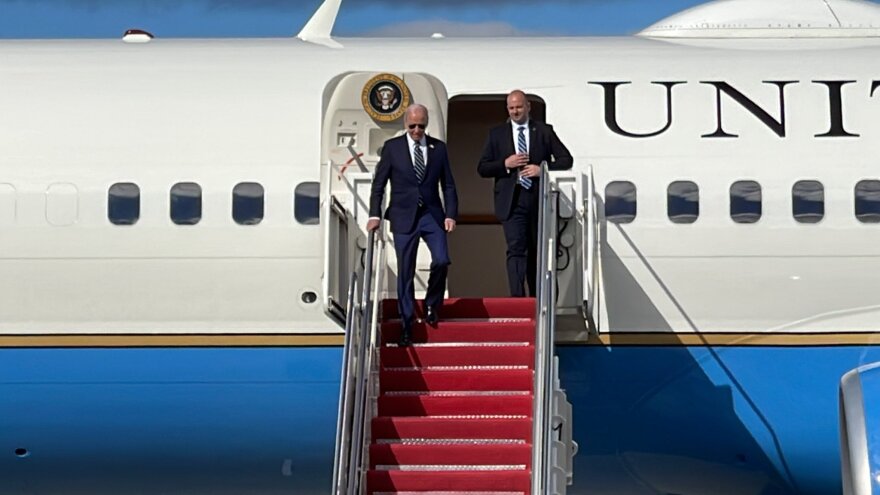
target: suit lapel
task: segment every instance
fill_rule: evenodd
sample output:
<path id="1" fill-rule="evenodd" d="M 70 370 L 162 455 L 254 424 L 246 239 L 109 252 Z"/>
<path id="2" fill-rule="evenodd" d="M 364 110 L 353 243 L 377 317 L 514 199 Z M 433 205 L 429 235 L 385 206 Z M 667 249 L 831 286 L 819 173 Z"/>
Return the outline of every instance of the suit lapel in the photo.
<path id="1" fill-rule="evenodd" d="M 437 159 L 435 155 L 436 148 L 430 139 L 426 137 L 426 146 L 427 150 L 426 155 L 426 166 L 425 181 L 428 175 L 436 163 Z"/>
<path id="2" fill-rule="evenodd" d="M 539 145 L 537 134 L 537 127 L 532 120 L 529 123 L 529 162 L 532 164 L 538 164 L 535 160 L 534 156 L 541 156 L 537 152 L 537 148 Z"/>
<path id="3" fill-rule="evenodd" d="M 512 125 L 509 120 L 506 129 L 506 139 L 503 141 L 507 143 L 508 150 L 503 156 L 509 156 L 518 152 L 517 148 L 517 144 L 514 131 Z"/>
<path id="4" fill-rule="evenodd" d="M 413 182 L 418 183 L 418 179 L 415 172 L 412 153 L 409 148 L 409 141 L 406 135 L 401 137 L 401 143 L 398 151 L 402 154 L 401 166 L 406 168 L 400 172 L 411 175 Z"/>
<path id="5" fill-rule="evenodd" d="M 409 141 L 405 134 L 402 138 L 402 144 L 401 148 L 405 158 L 404 163 L 408 164 L 408 168 L 414 172 L 414 164 L 412 158 L 412 154 L 409 148 Z"/>

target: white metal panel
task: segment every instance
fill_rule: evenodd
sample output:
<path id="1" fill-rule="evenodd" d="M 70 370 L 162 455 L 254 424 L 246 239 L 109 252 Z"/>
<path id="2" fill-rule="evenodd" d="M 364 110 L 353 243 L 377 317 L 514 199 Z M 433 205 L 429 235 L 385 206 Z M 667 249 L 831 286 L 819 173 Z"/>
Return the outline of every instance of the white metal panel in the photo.
<path id="1" fill-rule="evenodd" d="M 75 185 L 67 183 L 50 184 L 46 191 L 46 219 L 49 224 L 55 226 L 69 226 L 76 223 L 79 215 L 79 204 L 78 191 Z"/>
<path id="2" fill-rule="evenodd" d="M 16 190 L 14 186 L 10 184 L 0 184 L 0 225 L 5 226 L 10 226 L 14 224 L 16 220 Z"/>

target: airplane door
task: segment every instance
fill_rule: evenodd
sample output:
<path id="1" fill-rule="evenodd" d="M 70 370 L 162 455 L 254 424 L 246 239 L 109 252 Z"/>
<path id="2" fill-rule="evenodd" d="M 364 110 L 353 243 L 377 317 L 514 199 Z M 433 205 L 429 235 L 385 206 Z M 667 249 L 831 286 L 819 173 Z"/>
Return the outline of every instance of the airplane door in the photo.
<path id="1" fill-rule="evenodd" d="M 584 315 L 593 331 L 599 332 L 599 320 L 597 299 L 599 295 L 600 265 L 599 219 L 598 214 L 593 172 L 591 164 L 586 170 L 585 177 L 584 197 L 581 215 L 582 220 L 583 246 L 582 254 L 583 280 L 583 309 Z"/>
<path id="2" fill-rule="evenodd" d="M 446 141 L 446 131 L 448 96 L 442 83 L 431 75 L 416 73 L 349 72 L 336 77 L 325 87 L 323 103 L 321 178 L 322 182 L 322 218 L 325 224 L 324 247 L 325 253 L 323 287 L 325 312 L 341 324 L 345 322 L 347 289 L 352 272 L 363 272 L 363 254 L 366 248 L 366 223 L 369 218 L 369 207 L 372 178 L 385 141 L 404 133 L 403 114 L 412 103 L 419 103 L 428 108 L 430 117 L 427 134 Z M 431 256 L 421 246 L 417 263 L 416 292 L 425 290 Z M 388 266 L 379 268 L 381 272 L 397 265 L 391 249 L 388 256 Z M 385 294 L 395 294 L 394 277 L 385 277 L 391 282 Z M 388 237 L 384 223 L 379 237 Z M 385 190 L 386 204 L 389 193 Z"/>

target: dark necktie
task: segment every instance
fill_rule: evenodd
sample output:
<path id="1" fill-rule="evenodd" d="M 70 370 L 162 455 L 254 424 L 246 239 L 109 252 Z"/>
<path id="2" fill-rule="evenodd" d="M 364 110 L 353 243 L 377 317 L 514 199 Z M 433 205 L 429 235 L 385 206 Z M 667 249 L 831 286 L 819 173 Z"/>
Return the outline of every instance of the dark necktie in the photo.
<path id="1" fill-rule="evenodd" d="M 419 142 L 414 142 L 413 155 L 414 159 L 413 162 L 414 170 L 419 184 L 423 181 L 425 175 L 426 169 L 423 153 Z M 420 207 L 424 205 L 421 195 L 419 195 L 418 204 Z"/>
<path id="2" fill-rule="evenodd" d="M 528 154 L 528 149 L 524 132 L 525 132 L 526 126 L 519 126 L 518 129 L 519 132 L 518 137 L 518 153 L 524 154 Z M 531 188 L 532 182 L 529 177 L 522 176 L 519 178 L 519 182 L 522 187 L 527 190 Z"/>
<path id="3" fill-rule="evenodd" d="M 425 174 L 426 170 L 424 158 L 420 143 L 416 142 L 413 149 L 414 161 L 414 170 L 419 183 L 423 181 Z"/>

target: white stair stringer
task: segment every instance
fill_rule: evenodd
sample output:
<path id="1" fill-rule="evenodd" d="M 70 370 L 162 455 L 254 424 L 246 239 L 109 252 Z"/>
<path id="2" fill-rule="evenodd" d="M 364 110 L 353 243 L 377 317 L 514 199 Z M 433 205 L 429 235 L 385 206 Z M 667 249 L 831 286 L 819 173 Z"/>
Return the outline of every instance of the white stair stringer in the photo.
<path id="1" fill-rule="evenodd" d="M 552 416 L 552 431 L 547 433 L 553 435 L 551 458 L 552 474 L 549 485 L 552 495 L 565 495 L 567 489 L 573 482 L 573 460 L 579 447 L 573 438 L 572 429 L 572 405 L 568 400 L 559 378 L 559 362 L 558 357 L 553 357 L 553 364 Z"/>

